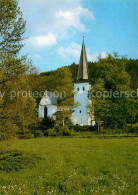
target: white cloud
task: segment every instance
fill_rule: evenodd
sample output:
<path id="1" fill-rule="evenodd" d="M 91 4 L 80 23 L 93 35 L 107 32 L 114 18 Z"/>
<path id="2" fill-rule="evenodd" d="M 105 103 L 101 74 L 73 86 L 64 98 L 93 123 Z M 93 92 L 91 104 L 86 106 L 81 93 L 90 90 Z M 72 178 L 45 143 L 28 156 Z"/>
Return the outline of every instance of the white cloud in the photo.
<path id="1" fill-rule="evenodd" d="M 83 8 L 81 4 L 81 0 L 28 0 L 20 0 L 21 9 L 23 10 L 24 16 L 27 21 L 27 36 L 32 36 L 29 40 L 29 44 L 33 42 L 33 46 L 37 47 L 38 48 L 43 48 L 47 46 L 51 46 L 56 44 L 57 40 L 55 38 L 54 36 L 59 39 L 64 39 L 68 36 L 70 36 L 72 32 L 80 31 L 83 32 L 87 30 L 85 23 L 85 20 L 89 20 L 91 21 L 95 19 L 93 12 L 86 8 Z M 52 40 L 48 41 L 47 38 L 48 34 L 55 35 L 51 38 Z M 37 41 L 38 45 L 34 43 Z"/>
<path id="2" fill-rule="evenodd" d="M 29 44 L 33 47 L 40 49 L 48 46 L 52 46 L 57 44 L 56 40 L 56 36 L 53 34 L 49 34 L 46 36 L 33 36 L 28 39 Z"/>
<path id="3" fill-rule="evenodd" d="M 100 55 L 101 58 L 105 58 L 109 55 L 105 52 L 101 52 Z"/>
<path id="4" fill-rule="evenodd" d="M 78 30 L 80 31 L 84 31 L 86 30 L 85 26 L 81 21 L 81 17 L 88 18 L 86 19 L 94 20 L 95 18 L 92 12 L 91 13 L 88 9 L 84 8 L 80 7 L 82 6 L 78 6 L 78 7 L 72 10 L 61 10 L 57 12 L 57 19 L 60 21 L 58 22 L 64 25 L 64 27 L 68 28 L 73 27 Z"/>
<path id="5" fill-rule="evenodd" d="M 72 42 L 69 46 L 65 48 L 61 46 L 62 47 L 59 47 L 57 51 L 58 53 L 61 57 L 67 59 L 65 58 L 73 57 L 79 61 L 81 50 L 81 45 L 76 43 Z M 102 58 L 106 58 L 107 56 L 106 52 L 98 52 L 92 53 L 90 49 L 88 48 L 86 48 L 87 57 L 88 61 L 97 61 L 98 59 L 99 54 L 101 57 Z"/>
<path id="6" fill-rule="evenodd" d="M 57 51 L 60 56 L 64 58 L 67 58 L 68 56 L 72 56 L 78 59 L 80 55 L 81 47 L 82 46 L 76 43 L 72 42 L 70 46 L 69 44 L 69 46 L 65 48 L 61 46 L 62 47 L 59 47 Z"/>
<path id="7" fill-rule="evenodd" d="M 39 54 L 35 54 L 34 57 L 37 59 L 41 59 L 42 58 Z"/>

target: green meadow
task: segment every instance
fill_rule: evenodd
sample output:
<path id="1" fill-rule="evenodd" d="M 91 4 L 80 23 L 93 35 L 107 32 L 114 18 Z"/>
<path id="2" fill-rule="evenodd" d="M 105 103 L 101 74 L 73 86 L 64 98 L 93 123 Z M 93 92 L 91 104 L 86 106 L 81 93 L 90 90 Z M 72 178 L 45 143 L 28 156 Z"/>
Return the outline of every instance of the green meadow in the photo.
<path id="1" fill-rule="evenodd" d="M 41 138 L 24 140 L 17 140 L 2 142 L 0 142 L 0 195 L 8 194 L 6 195 L 18 194 L 27 195 L 60 194 L 127 194 L 137 194 L 136 188 L 137 176 L 137 138 L 132 137 L 130 138 L 110 138 L 106 139 L 88 138 L 49 138 L 51 137 L 45 138 Z"/>

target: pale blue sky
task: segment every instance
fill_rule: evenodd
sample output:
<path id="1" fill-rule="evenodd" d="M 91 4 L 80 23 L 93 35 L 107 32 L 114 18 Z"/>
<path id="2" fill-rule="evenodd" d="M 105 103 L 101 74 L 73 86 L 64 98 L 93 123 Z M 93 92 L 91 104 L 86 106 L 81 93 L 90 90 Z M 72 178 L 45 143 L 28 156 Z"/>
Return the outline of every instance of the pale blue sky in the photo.
<path id="1" fill-rule="evenodd" d="M 117 52 L 121 55 L 126 55 L 130 58 L 138 58 L 138 39 L 137 41 L 138 33 L 138 0 L 20 0 L 20 5 L 27 23 L 25 36 L 29 38 L 26 41 L 26 45 L 22 51 L 23 54 L 27 53 L 32 60 L 34 64 L 40 72 L 45 71 L 53 70 L 63 66 L 68 65 L 74 62 L 78 64 L 82 41 L 82 34 L 85 33 L 85 42 L 88 60 L 93 61 L 97 60 L 99 53 L 103 57 L 105 57 L 107 53 Z"/>

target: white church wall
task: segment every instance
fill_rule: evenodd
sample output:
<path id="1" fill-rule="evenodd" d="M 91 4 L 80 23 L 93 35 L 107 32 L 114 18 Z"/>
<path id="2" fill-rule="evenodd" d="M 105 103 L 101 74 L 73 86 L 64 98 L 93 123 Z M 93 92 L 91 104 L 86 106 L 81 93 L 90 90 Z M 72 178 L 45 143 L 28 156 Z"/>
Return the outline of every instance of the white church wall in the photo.
<path id="1" fill-rule="evenodd" d="M 44 118 L 44 108 L 47 107 L 47 116 L 49 117 L 53 117 L 53 115 L 57 110 L 57 106 L 53 105 L 39 105 L 39 116 L 40 118 Z"/>
<path id="2" fill-rule="evenodd" d="M 88 111 L 88 107 L 87 109 L 88 103 L 88 92 L 90 88 L 90 87 L 89 83 L 75 83 L 74 85 L 76 93 L 77 92 L 74 96 L 74 100 L 75 102 L 79 102 L 80 105 L 77 108 L 76 106 L 75 110 L 73 114 L 72 121 L 76 126 L 76 124 L 81 125 L 91 125 L 91 120 L 89 120 Z"/>
<path id="3" fill-rule="evenodd" d="M 94 115 L 94 111 L 93 109 L 93 114 L 90 115 L 92 116 L 88 116 L 88 120 L 89 122 L 88 123 L 93 126 L 96 124 Z M 89 99 L 88 101 L 88 105 L 91 104 L 92 104 L 92 100 Z"/>
<path id="4" fill-rule="evenodd" d="M 53 117 L 53 115 L 57 110 L 57 106 L 55 105 L 49 105 L 47 106 L 48 110 L 48 115 L 49 117 Z"/>
<path id="5" fill-rule="evenodd" d="M 39 118 L 44 118 L 44 106 L 39 105 Z"/>

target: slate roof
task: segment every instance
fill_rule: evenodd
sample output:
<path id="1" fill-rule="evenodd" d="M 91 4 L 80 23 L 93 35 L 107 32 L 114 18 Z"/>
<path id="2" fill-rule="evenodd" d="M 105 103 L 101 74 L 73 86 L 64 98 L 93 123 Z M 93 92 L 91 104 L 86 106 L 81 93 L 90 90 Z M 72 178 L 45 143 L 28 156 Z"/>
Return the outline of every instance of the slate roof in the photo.
<path id="1" fill-rule="evenodd" d="M 41 99 L 40 104 L 41 106 L 52 105 L 56 104 L 57 101 L 56 97 L 53 96 L 48 94 L 46 90 L 46 92 L 44 94 L 43 98 Z"/>
<path id="2" fill-rule="evenodd" d="M 81 52 L 79 66 L 78 70 L 77 77 L 76 81 L 79 82 L 85 82 L 83 81 L 87 82 L 88 80 L 88 70 L 87 57 L 85 48 L 84 39 L 83 37 L 83 40 Z"/>

